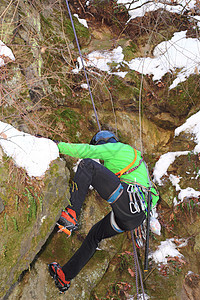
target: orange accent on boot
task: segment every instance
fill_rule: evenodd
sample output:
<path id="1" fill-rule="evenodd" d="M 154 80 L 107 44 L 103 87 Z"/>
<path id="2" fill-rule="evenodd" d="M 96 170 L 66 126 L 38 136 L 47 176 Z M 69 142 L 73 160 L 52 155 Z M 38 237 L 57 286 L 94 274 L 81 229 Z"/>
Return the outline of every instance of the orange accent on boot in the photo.
<path id="1" fill-rule="evenodd" d="M 76 217 L 76 213 L 75 211 L 71 209 L 67 209 L 67 212 L 63 211 L 62 210 L 61 217 L 62 217 L 64 218 L 75 225 L 76 225 L 77 221 Z M 70 215 L 73 217 L 72 219 L 70 216 Z"/>
<path id="2" fill-rule="evenodd" d="M 67 208 L 67 212 L 71 215 L 72 215 L 72 217 L 76 220 L 77 220 L 76 215 L 76 213 L 73 209 Z"/>
<path id="3" fill-rule="evenodd" d="M 58 280 L 61 281 L 59 280 L 63 281 L 59 283 L 64 284 L 62 283 L 66 284 L 69 284 L 70 282 L 71 281 L 66 281 L 64 272 L 63 272 L 61 268 L 58 268 L 57 270 Z"/>

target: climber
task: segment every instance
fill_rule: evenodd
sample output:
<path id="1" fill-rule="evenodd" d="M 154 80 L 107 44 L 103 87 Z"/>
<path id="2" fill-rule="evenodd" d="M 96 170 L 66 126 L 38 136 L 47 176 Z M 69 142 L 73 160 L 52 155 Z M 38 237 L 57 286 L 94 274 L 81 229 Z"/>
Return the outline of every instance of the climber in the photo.
<path id="1" fill-rule="evenodd" d="M 159 198 L 155 188 L 150 186 L 148 173 L 146 165 L 139 151 L 126 144 L 121 143 L 116 136 L 110 131 L 103 130 L 94 135 L 90 144 L 73 144 L 61 142 L 57 143 L 60 153 L 82 159 L 75 174 L 73 184 L 70 189 L 70 204 L 66 209 L 62 211 L 60 219 L 58 221 L 59 228 L 64 228 L 70 233 L 78 228 L 78 224 L 77 220 L 90 185 L 98 192 L 100 196 L 110 204 L 112 209 L 105 217 L 93 226 L 80 247 L 66 264 L 61 267 L 57 262 L 49 263 L 49 269 L 50 275 L 54 278 L 55 284 L 61 293 L 66 291 L 70 286 L 71 281 L 80 271 L 94 254 L 98 245 L 101 240 L 114 236 L 125 231 L 133 230 L 142 224 L 146 217 L 147 209 L 145 194 L 150 190 L 152 197 L 152 206 L 155 206 Z M 92 159 L 99 159 L 105 161 L 103 165 Z"/>

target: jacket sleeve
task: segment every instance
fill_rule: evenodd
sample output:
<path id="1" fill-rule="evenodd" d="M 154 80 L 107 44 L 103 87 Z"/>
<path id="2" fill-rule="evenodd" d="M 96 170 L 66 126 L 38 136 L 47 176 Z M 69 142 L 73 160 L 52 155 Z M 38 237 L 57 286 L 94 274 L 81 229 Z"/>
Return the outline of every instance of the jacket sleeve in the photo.
<path id="1" fill-rule="evenodd" d="M 77 158 L 87 158 L 104 160 L 108 160 L 112 158 L 114 154 L 115 150 L 111 147 L 106 145 L 100 145 L 96 146 L 87 144 L 73 144 L 61 142 L 58 145 L 58 146 L 60 153 L 64 154 Z"/>

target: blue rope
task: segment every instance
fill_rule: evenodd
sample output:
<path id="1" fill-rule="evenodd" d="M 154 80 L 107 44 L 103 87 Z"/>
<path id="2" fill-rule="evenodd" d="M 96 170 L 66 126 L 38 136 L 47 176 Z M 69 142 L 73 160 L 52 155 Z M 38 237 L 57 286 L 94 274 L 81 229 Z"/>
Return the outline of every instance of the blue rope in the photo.
<path id="1" fill-rule="evenodd" d="M 96 119 L 99 129 L 99 131 L 101 131 L 101 127 L 98 119 L 97 113 L 94 102 L 88 78 L 85 67 L 82 55 L 80 48 L 78 39 L 75 28 L 71 13 L 69 5 L 68 0 L 66 0 L 67 7 L 73 30 L 76 41 L 76 42 L 78 49 L 82 65 L 83 65 L 83 68 L 87 84 L 88 88 L 92 103 Z"/>

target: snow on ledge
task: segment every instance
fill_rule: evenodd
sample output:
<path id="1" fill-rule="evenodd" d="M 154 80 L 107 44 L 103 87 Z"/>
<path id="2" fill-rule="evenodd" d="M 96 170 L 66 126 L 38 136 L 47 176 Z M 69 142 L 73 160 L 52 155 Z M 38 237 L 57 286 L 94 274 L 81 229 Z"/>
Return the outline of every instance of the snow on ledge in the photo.
<path id="1" fill-rule="evenodd" d="M 195 137 L 195 139 L 194 139 L 197 144 L 197 146 L 193 149 L 194 153 L 200 153 L 200 111 L 198 112 L 187 119 L 185 123 L 179 127 L 175 129 L 175 136 L 178 136 L 182 131 L 188 132 L 194 135 Z"/>
<path id="2" fill-rule="evenodd" d="M 180 156 L 182 155 L 186 155 L 190 152 L 188 151 L 181 151 L 177 152 L 169 152 L 164 154 L 160 156 L 160 158 L 156 163 L 154 169 L 153 175 L 154 177 L 154 181 L 158 183 L 160 185 L 162 185 L 162 181 L 161 178 L 165 175 L 167 175 L 167 170 L 172 163 L 174 162 L 175 158 Z"/>
<path id="3" fill-rule="evenodd" d="M 40 177 L 44 175 L 49 166 L 52 161 L 59 157 L 59 151 L 57 145 L 52 140 L 45 138 L 38 138 L 29 134 L 19 131 L 12 126 L 4 122 L 0 122 L 0 144 L 5 154 L 13 159 L 17 166 L 25 169 L 30 177 Z"/>
<path id="4" fill-rule="evenodd" d="M 11 49 L 9 48 L 0 40 L 0 67 L 2 67 L 6 63 L 5 59 L 8 58 L 11 60 L 15 61 L 15 58 Z"/>

